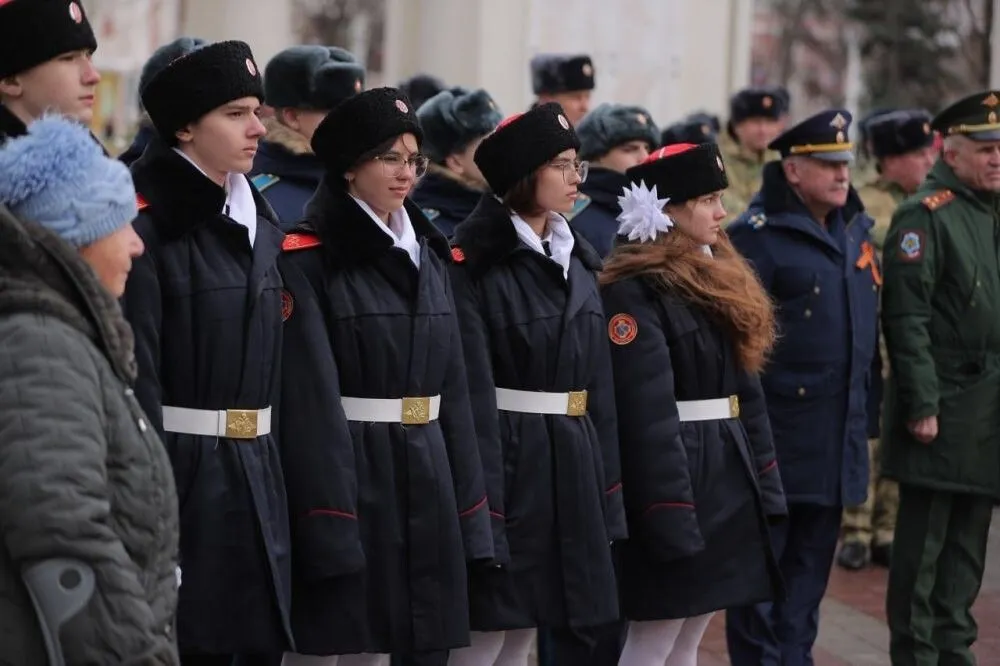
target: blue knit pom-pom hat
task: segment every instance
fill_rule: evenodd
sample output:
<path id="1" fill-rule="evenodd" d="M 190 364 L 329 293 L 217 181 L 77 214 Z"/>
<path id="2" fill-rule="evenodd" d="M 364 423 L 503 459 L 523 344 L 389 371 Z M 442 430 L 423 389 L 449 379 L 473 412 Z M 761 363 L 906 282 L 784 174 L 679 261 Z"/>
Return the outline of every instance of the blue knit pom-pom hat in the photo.
<path id="1" fill-rule="evenodd" d="M 106 156 L 91 135 L 82 125 L 59 116 L 49 115 L 30 124 L 26 135 L 10 140 L 0 149 L 0 201 L 19 218 L 45 226 L 75 247 L 83 247 L 112 234 L 135 219 L 138 213 L 136 195 L 130 173 L 125 165 Z"/>

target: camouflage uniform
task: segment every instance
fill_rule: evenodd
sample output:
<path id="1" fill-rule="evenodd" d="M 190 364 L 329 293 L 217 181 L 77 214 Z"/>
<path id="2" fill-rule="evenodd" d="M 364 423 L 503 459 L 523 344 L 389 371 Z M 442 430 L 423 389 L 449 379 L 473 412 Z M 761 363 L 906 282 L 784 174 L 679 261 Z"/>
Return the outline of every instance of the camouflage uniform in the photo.
<path id="1" fill-rule="evenodd" d="M 733 139 L 725 135 L 719 135 L 719 147 L 723 156 L 730 184 L 724 195 L 724 205 L 728 215 L 727 221 L 733 220 L 747 210 L 752 199 L 760 189 L 764 164 L 778 158 L 777 154 L 767 151 L 759 155 L 744 149 Z"/>
<path id="2" fill-rule="evenodd" d="M 870 476 L 867 498 L 864 504 L 845 508 L 843 514 L 843 540 L 845 544 L 855 542 L 868 546 L 883 547 L 892 545 L 899 499 L 898 483 L 881 477 L 878 463 L 880 458 L 880 438 L 872 438 L 868 441 L 870 460 Z M 876 221 L 871 233 L 881 260 L 884 243 L 892 216 L 898 206 L 907 196 L 899 185 L 877 177 L 858 190 L 866 211 Z M 889 368 L 884 337 L 880 335 L 880 350 L 883 360 L 883 378 L 887 377 Z"/>

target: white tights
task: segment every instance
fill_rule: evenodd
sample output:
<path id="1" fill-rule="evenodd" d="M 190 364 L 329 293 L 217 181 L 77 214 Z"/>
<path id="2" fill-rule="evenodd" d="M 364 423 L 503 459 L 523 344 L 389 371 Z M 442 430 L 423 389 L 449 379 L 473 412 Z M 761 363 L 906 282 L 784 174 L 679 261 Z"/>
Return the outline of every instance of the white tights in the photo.
<path id="1" fill-rule="evenodd" d="M 390 666 L 390 654 L 361 654 L 318 656 L 296 654 L 286 652 L 283 657 L 282 666 Z"/>
<path id="2" fill-rule="evenodd" d="M 626 643 L 619 661 L 619 666 L 696 666 L 699 646 L 713 613 L 691 618 L 659 621 L 630 622 Z"/>
<path id="3" fill-rule="evenodd" d="M 527 666 L 530 650 L 536 634 L 535 628 L 494 632 L 471 632 L 471 646 L 452 650 L 449 657 L 448 666 Z"/>

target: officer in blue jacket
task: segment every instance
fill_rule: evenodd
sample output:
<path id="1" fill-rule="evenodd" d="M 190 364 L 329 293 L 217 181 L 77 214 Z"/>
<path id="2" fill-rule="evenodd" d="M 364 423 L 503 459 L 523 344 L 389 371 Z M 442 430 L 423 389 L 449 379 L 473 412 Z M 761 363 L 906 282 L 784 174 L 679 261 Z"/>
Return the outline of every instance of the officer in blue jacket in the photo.
<path id="1" fill-rule="evenodd" d="M 303 218 L 305 205 L 315 191 L 322 177 L 323 168 L 313 153 L 310 143 L 313 132 L 329 111 L 341 101 L 361 91 L 365 81 L 365 71 L 350 52 L 340 48 L 315 45 L 299 45 L 281 51 L 270 60 L 264 71 L 264 84 L 267 103 L 275 109 L 274 117 L 265 119 L 266 139 L 261 141 L 251 174 L 253 183 L 276 212 L 282 229 L 288 233 Z"/>
<path id="2" fill-rule="evenodd" d="M 784 602 L 730 610 L 727 619 L 727 639 L 733 666 L 796 666 L 813 664 L 811 649 L 817 635 L 819 606 L 827 585 L 839 532 L 842 506 L 860 504 L 866 497 L 868 474 L 868 394 L 871 383 L 880 379 L 877 311 L 881 276 L 870 232 L 873 222 L 850 184 L 849 167 L 852 145 L 847 138 L 852 115 L 843 109 L 831 109 L 811 117 L 778 136 L 767 148 L 779 151 L 782 159 L 765 165 L 762 187 L 747 211 L 728 228 L 732 242 L 754 266 L 778 307 L 779 341 L 762 379 L 789 511 L 788 520 L 772 526 L 772 542 L 788 591 Z"/>
<path id="3" fill-rule="evenodd" d="M 616 218 L 621 212 L 617 199 L 631 183 L 624 174 L 627 169 L 642 163 L 657 146 L 659 137 L 658 130 L 648 111 L 642 107 L 604 103 L 588 113 L 576 128 L 581 143 L 580 158 L 589 161 L 589 173 L 586 180 L 579 185 L 579 194 L 573 210 L 565 215 L 574 229 L 590 243 L 602 258 L 606 257 L 612 247 L 619 224 Z"/>

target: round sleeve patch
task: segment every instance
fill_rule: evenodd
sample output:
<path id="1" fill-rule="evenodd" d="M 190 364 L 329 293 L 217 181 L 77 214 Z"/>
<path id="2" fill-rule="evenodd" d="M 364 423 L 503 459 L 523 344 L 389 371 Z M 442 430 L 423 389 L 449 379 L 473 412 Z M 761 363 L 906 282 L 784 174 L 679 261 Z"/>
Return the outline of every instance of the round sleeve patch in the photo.
<path id="1" fill-rule="evenodd" d="M 609 321 L 608 328 L 609 338 L 614 344 L 621 345 L 626 345 L 633 341 L 637 334 L 637 322 L 630 314 L 620 313 L 611 317 Z"/>
<path id="2" fill-rule="evenodd" d="M 900 252 L 900 258 L 905 261 L 918 261 L 922 258 L 924 251 L 924 235 L 922 231 L 916 230 L 908 230 L 901 233 L 899 246 Z"/>
<path id="3" fill-rule="evenodd" d="M 286 290 L 281 290 L 281 311 L 282 321 L 286 321 L 291 317 L 294 307 L 294 301 L 292 295 Z"/>

